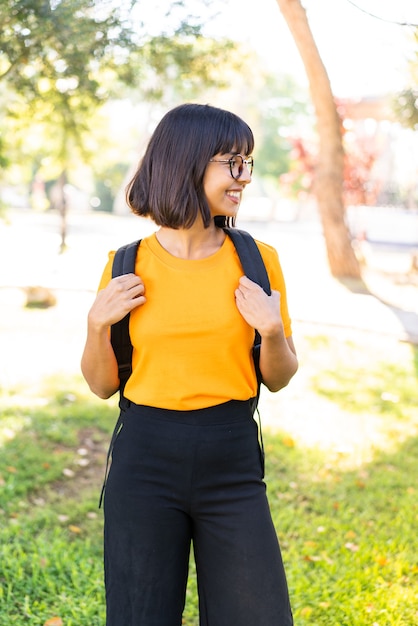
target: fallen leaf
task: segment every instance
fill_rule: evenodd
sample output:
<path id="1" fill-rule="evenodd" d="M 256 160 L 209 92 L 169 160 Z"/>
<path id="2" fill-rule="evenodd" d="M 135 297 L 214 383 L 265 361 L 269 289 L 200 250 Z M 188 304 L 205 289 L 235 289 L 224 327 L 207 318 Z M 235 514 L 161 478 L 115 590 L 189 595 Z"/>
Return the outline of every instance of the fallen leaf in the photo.
<path id="1" fill-rule="evenodd" d="M 79 527 L 74 525 L 69 525 L 68 527 L 71 532 L 75 534 L 80 534 L 82 531 L 83 530 Z"/>
<path id="2" fill-rule="evenodd" d="M 313 611 L 314 610 L 310 607 L 303 607 L 301 611 L 301 616 L 306 617 L 310 617 Z"/>
<path id="3" fill-rule="evenodd" d="M 356 533 L 353 531 L 351 530 L 347 532 L 345 536 L 348 539 L 354 539 L 356 537 Z"/>
<path id="4" fill-rule="evenodd" d="M 359 546 L 358 545 L 351 542 L 347 542 L 345 545 L 345 547 L 349 550 L 353 552 L 357 552 L 359 550 Z"/>
<path id="5" fill-rule="evenodd" d="M 283 444 L 287 447 L 293 448 L 294 446 L 295 448 L 295 440 L 290 436 L 284 436 L 282 440 Z"/>
<path id="6" fill-rule="evenodd" d="M 316 555 L 305 555 L 304 558 L 305 561 L 312 562 L 317 562 L 321 561 L 321 557 Z"/>
<path id="7" fill-rule="evenodd" d="M 44 626 L 63 626 L 63 620 L 59 617 L 56 616 L 49 619 L 45 622 L 44 621 Z"/>
<path id="8" fill-rule="evenodd" d="M 385 556 L 381 555 L 379 555 L 375 560 L 378 565 L 382 567 L 388 564 L 389 562 L 389 561 Z"/>
<path id="9" fill-rule="evenodd" d="M 17 469 L 15 467 L 11 466 L 7 466 L 6 469 L 9 473 L 17 473 Z"/>

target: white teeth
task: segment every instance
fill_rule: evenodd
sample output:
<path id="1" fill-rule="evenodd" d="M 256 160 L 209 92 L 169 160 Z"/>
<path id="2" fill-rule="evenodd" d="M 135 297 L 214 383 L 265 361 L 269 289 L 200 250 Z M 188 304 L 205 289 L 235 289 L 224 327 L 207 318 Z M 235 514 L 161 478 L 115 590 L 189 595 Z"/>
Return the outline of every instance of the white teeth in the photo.
<path id="1" fill-rule="evenodd" d="M 232 197 L 240 198 L 241 193 L 240 192 L 230 191 L 232 192 L 227 192 L 227 195 L 234 196 Z"/>

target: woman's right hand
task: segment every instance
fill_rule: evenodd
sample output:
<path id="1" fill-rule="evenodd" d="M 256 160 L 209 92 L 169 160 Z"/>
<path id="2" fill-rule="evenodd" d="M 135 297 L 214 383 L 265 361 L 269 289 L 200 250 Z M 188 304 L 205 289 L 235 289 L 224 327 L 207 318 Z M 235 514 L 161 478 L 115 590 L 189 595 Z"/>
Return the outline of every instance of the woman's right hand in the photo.
<path id="1" fill-rule="evenodd" d="M 93 304 L 89 312 L 88 318 L 89 324 L 93 326 L 97 329 L 111 326 L 120 320 L 135 308 L 142 305 L 146 302 L 144 283 L 140 277 L 132 273 L 113 278 L 103 290 L 99 291 Z"/>
<path id="2" fill-rule="evenodd" d="M 110 340 L 109 327 L 123 318 L 128 313 L 137 307 L 143 305 L 146 301 L 144 294 L 145 289 L 142 279 L 134 274 L 127 274 L 112 279 L 105 288 L 99 291 L 88 315 L 88 322 L 87 337 L 81 363 L 82 372 L 92 392 L 102 398 L 108 398 L 116 392 L 119 386 L 118 364 Z"/>

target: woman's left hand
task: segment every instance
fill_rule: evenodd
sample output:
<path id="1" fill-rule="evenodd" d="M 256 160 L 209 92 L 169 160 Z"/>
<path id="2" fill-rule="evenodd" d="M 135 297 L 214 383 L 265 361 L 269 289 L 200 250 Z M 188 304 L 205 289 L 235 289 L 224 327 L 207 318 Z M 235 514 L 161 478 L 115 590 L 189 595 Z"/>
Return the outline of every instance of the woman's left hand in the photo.
<path id="1" fill-rule="evenodd" d="M 245 276 L 240 278 L 239 285 L 235 292 L 236 303 L 239 311 L 247 323 L 258 331 L 262 337 L 277 334 L 278 330 L 282 330 L 282 323 L 280 307 L 280 293 L 274 290 L 269 297 L 260 286 Z"/>
<path id="2" fill-rule="evenodd" d="M 267 295 L 261 287 L 244 276 L 240 279 L 238 287 L 235 292 L 236 303 L 239 311 L 247 323 L 259 331 L 262 338 L 260 353 L 260 369 L 263 382 L 270 391 L 274 392 L 286 386 L 298 368 L 298 363 L 292 337 L 285 337 L 280 308 L 280 293 L 272 290 L 271 296 Z"/>

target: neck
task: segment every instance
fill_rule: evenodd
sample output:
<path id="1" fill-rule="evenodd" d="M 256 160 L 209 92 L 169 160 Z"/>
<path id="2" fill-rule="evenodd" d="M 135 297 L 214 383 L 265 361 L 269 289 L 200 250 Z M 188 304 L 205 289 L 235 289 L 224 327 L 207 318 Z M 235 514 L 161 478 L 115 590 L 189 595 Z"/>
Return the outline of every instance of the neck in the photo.
<path id="1" fill-rule="evenodd" d="M 194 260 L 208 257 L 217 252 L 222 245 L 225 238 L 225 234 L 222 229 L 216 227 L 212 220 L 210 227 L 206 228 L 201 225 L 194 224 L 191 228 L 185 229 L 173 229 L 166 227 L 162 227 L 157 231 L 156 236 L 160 244 L 165 249 L 174 256 L 184 259 Z"/>

